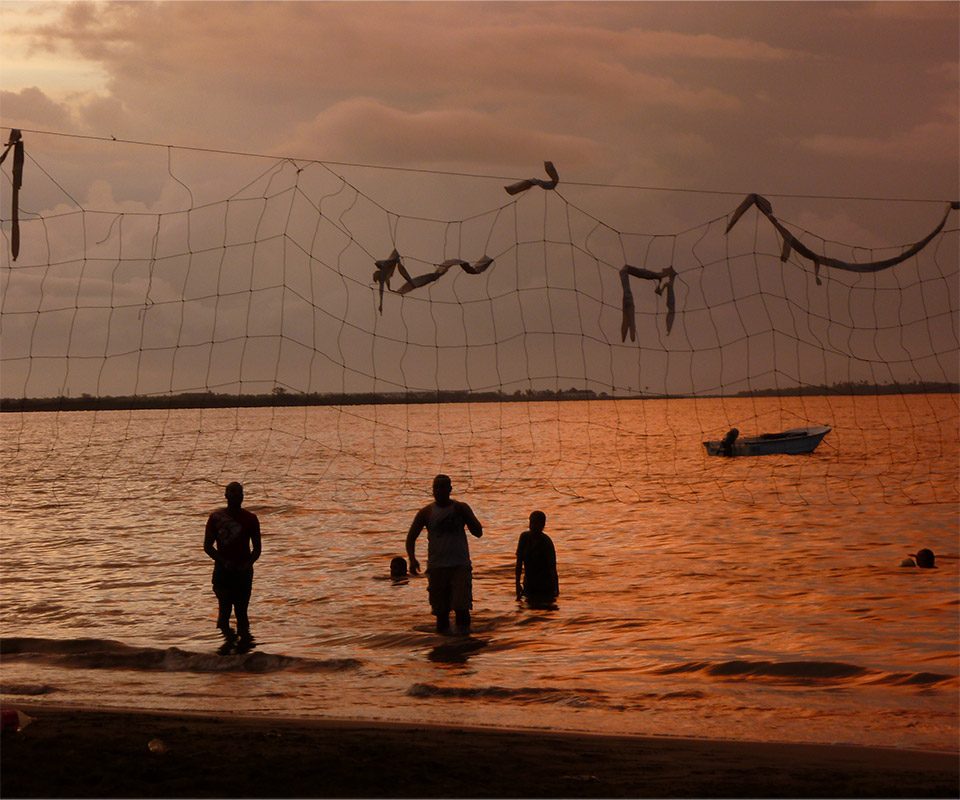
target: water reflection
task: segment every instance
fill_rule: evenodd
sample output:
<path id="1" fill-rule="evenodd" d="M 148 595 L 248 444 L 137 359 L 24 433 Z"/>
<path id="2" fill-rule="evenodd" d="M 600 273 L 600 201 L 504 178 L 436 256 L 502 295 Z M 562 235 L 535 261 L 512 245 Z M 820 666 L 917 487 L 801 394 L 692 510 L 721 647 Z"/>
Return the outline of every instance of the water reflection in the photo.
<path id="1" fill-rule="evenodd" d="M 221 629 L 223 637 L 223 643 L 217 650 L 217 654 L 223 656 L 228 655 L 245 654 L 256 648 L 257 644 L 254 636 L 248 632 L 242 635 L 238 635 L 236 631 L 231 627 Z"/>
<path id="2" fill-rule="evenodd" d="M 437 446 L 436 430 L 463 424 L 465 407 L 354 408 L 339 429 L 336 408 L 58 415 L 0 416 L 5 448 L 21 441 L 20 455 L 3 463 L 0 581 L 0 621 L 7 636 L 42 637 L 60 654 L 64 641 L 105 641 L 159 655 L 165 666 L 149 674 L 107 663 L 16 662 L 4 651 L 3 686 L 49 685 L 51 702 L 283 714 L 450 720 L 696 736 L 706 735 L 955 748 L 957 725 L 957 441 L 955 399 L 930 396 L 903 412 L 878 399 L 821 398 L 677 401 L 590 404 L 503 404 L 469 407 L 470 426 Z M 456 472 L 488 530 L 471 548 L 474 571 L 473 636 L 438 638 L 427 621 L 425 579 L 391 581 L 388 564 L 402 550 L 409 519 L 429 497 L 419 474 L 442 468 Z M 203 523 L 231 476 L 238 475 L 262 498 L 263 552 L 249 612 L 259 641 L 255 652 L 280 668 L 255 675 L 225 668 L 209 596 L 210 570 L 202 551 Z M 838 441 L 807 458 L 708 460 L 696 432 L 748 417 L 771 429 L 790 411 L 833 423 Z M 516 603 L 514 572 L 517 540 L 533 507 L 549 515 L 564 595 L 555 609 Z M 935 551 L 938 569 L 900 569 L 900 561 L 921 546 Z M 33 457 L 23 442 L 44 434 L 62 449 Z M 179 652 L 199 652 L 213 665 L 183 670 Z M 415 459 L 406 447 L 421 431 L 425 442 Z M 420 684 L 436 688 L 420 696 L 409 689 Z M 363 416 L 377 414 L 376 436 Z M 849 678 L 835 664 L 863 672 Z"/>
<path id="3" fill-rule="evenodd" d="M 487 646 L 487 641 L 470 636 L 453 637 L 451 641 L 440 644 L 432 648 L 428 654 L 428 660 L 432 662 L 452 664 L 466 664 L 469 658 Z"/>

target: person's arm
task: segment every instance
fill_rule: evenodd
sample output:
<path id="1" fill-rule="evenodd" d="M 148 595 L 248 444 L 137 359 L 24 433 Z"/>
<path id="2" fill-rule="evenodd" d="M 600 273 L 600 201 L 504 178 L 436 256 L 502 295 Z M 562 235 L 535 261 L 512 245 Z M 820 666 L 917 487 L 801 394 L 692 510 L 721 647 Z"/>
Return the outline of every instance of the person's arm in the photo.
<path id="1" fill-rule="evenodd" d="M 560 593 L 559 588 L 558 572 L 557 565 L 555 548 L 551 540 L 550 545 L 550 550 L 552 566 L 552 572 L 554 588 L 554 595 L 558 597 Z"/>
<path id="2" fill-rule="evenodd" d="M 417 513 L 411 525 L 406 538 L 406 548 L 409 564 L 409 570 L 411 574 L 416 574 L 419 570 L 420 565 L 415 556 L 415 546 L 417 538 L 425 526 L 426 522 L 426 507 Z"/>
<path id="3" fill-rule="evenodd" d="M 261 554 L 261 535 L 260 526 L 258 518 L 254 514 L 253 519 L 253 528 L 250 534 L 250 538 L 253 546 L 253 550 L 249 559 L 247 566 L 249 569 L 258 560 Z"/>
<path id="4" fill-rule="evenodd" d="M 462 502 L 458 502 L 459 510 L 462 514 L 467 527 L 472 535 L 479 539 L 482 535 L 482 526 L 469 505 Z"/>
<path id="5" fill-rule="evenodd" d="M 521 580 L 523 565 L 526 533 L 522 533 L 518 540 L 516 555 L 515 573 L 516 595 L 518 601 L 522 598 L 523 592 Z"/>
<path id="6" fill-rule="evenodd" d="M 206 524 L 203 549 L 208 556 L 216 562 L 220 561 L 218 553 L 214 545 L 216 532 L 213 520 L 213 514 L 208 519 Z"/>

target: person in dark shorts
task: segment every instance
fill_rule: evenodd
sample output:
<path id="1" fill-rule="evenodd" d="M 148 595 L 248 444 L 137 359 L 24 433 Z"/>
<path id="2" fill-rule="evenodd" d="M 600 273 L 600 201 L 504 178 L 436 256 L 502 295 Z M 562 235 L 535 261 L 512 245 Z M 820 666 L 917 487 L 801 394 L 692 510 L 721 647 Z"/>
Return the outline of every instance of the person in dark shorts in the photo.
<path id="1" fill-rule="evenodd" d="M 434 502 L 418 511 L 407 535 L 406 544 L 410 573 L 417 574 L 420 565 L 415 555 L 416 540 L 425 526 L 428 533 L 428 547 L 427 564 L 428 590 L 432 612 L 436 617 L 436 631 L 442 634 L 450 629 L 449 614 L 452 609 L 455 613 L 457 626 L 460 631 L 467 632 L 471 623 L 470 612 L 472 605 L 472 568 L 465 528 L 476 538 L 482 537 L 482 526 L 468 504 L 451 499 L 452 485 L 450 477 L 440 474 L 433 479 Z"/>
<path id="2" fill-rule="evenodd" d="M 217 627 L 227 636 L 231 635 L 230 622 L 231 611 L 235 613 L 238 633 L 241 638 L 250 639 L 250 629 L 247 611 L 252 589 L 253 565 L 261 555 L 261 537 L 259 520 L 255 514 L 241 508 L 244 496 L 243 486 L 239 483 L 233 482 L 226 487 L 225 494 L 227 506 L 214 511 L 208 518 L 205 531 L 204 551 L 215 561 L 212 578 L 213 590 L 218 600 L 219 608 Z"/>
<path id="3" fill-rule="evenodd" d="M 529 530 L 523 532 L 519 537 L 516 554 L 516 591 L 518 600 L 525 596 L 531 605 L 548 605 L 553 603 L 559 595 L 559 587 L 555 548 L 550 538 L 544 532 L 546 517 L 542 511 L 533 511 L 529 518 Z"/>

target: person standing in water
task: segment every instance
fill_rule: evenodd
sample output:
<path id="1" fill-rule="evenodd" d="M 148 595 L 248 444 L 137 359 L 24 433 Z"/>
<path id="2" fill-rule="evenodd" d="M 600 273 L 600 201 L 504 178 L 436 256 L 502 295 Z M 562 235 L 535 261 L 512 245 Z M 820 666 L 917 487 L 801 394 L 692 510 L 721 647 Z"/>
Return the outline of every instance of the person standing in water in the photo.
<path id="1" fill-rule="evenodd" d="M 219 608 L 217 626 L 228 638 L 232 633 L 230 626 L 231 611 L 235 612 L 238 634 L 243 639 L 250 639 L 250 628 L 247 610 L 252 590 L 253 565 L 261 555 L 261 534 L 258 516 L 241 508 L 244 497 L 243 485 L 232 481 L 225 489 L 226 507 L 214 511 L 208 518 L 205 531 L 204 551 L 215 561 L 212 578 L 213 590 L 218 600 Z"/>
<path id="2" fill-rule="evenodd" d="M 559 594 L 559 587 L 555 548 L 550 538 L 544 532 L 546 517 L 542 511 L 533 511 L 529 518 L 529 529 L 520 534 L 517 546 L 515 571 L 517 599 L 526 596 L 529 603 L 539 605 L 552 604 Z"/>
<path id="3" fill-rule="evenodd" d="M 425 526 L 428 533 L 427 577 L 429 597 L 432 611 L 436 618 L 436 629 L 439 634 L 450 630 L 449 614 L 452 609 L 455 613 L 457 628 L 466 633 L 471 625 L 470 610 L 472 606 L 472 568 L 465 528 L 476 538 L 482 537 L 482 526 L 468 504 L 451 499 L 452 483 L 448 476 L 441 474 L 434 478 L 432 490 L 435 501 L 417 512 L 406 538 L 406 548 L 411 574 L 417 574 L 420 566 L 415 554 L 416 540 Z"/>

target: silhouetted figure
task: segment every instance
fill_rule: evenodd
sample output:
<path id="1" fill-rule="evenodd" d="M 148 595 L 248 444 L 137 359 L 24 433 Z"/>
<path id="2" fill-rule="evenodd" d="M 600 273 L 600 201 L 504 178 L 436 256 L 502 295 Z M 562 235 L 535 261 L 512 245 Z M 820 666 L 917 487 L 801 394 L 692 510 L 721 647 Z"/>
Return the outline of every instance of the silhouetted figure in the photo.
<path id="1" fill-rule="evenodd" d="M 393 580 L 406 579 L 408 575 L 408 569 L 406 560 L 402 557 L 398 556 L 391 559 L 390 570 L 390 575 Z"/>
<path id="2" fill-rule="evenodd" d="M 425 526 L 428 533 L 428 549 L 427 564 L 428 590 L 432 612 L 436 617 L 436 628 L 441 634 L 449 629 L 449 612 L 455 611 L 457 627 L 464 632 L 469 631 L 472 602 L 472 568 L 465 528 L 476 538 L 482 537 L 482 526 L 468 504 L 451 499 L 452 485 L 449 477 L 441 474 L 435 477 L 433 483 L 434 502 L 417 512 L 406 538 L 406 547 L 411 575 L 419 572 L 419 563 L 415 555 L 416 540 Z"/>
<path id="3" fill-rule="evenodd" d="M 235 612 L 238 633 L 241 639 L 251 639 L 247 611 L 252 589 L 253 565 L 261 555 L 261 538 L 259 521 L 256 515 L 240 507 L 244 497 L 242 484 L 233 481 L 225 488 L 227 507 L 219 509 L 209 516 L 205 529 L 204 550 L 215 562 L 212 578 L 213 589 L 219 604 L 217 627 L 229 638 L 232 634 L 229 623 L 231 611 Z"/>
<path id="4" fill-rule="evenodd" d="M 902 560 L 900 566 L 905 567 L 936 568 L 935 563 L 935 556 L 931 549 L 924 548 Z"/>
<path id="5" fill-rule="evenodd" d="M 733 445 L 739 435 L 739 430 L 735 428 L 731 428 L 721 441 L 721 452 L 723 456 L 730 457 L 733 455 Z"/>
<path id="6" fill-rule="evenodd" d="M 529 603 L 536 605 L 551 605 L 559 595 L 559 587 L 555 548 L 550 538 L 544 531 L 546 516 L 542 511 L 533 511 L 529 518 L 529 529 L 520 534 L 516 552 L 516 591 L 518 601 L 525 595 Z"/>

